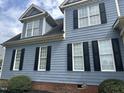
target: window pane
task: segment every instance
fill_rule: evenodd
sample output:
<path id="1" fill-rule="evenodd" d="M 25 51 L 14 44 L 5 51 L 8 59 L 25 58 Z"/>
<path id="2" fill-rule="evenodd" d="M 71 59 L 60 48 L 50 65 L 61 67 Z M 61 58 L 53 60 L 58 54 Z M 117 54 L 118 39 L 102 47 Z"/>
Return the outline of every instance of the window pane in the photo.
<path id="1" fill-rule="evenodd" d="M 99 5 L 97 4 L 93 4 L 95 5 L 90 5 L 89 8 L 90 16 L 94 15 L 98 15 L 99 13 Z"/>
<path id="2" fill-rule="evenodd" d="M 112 50 L 113 52 L 111 42 L 110 40 L 102 40 L 104 41 L 100 41 L 99 44 L 100 52 L 99 50 L 100 54 L 112 54 Z"/>
<path id="3" fill-rule="evenodd" d="M 96 16 L 91 16 L 90 19 L 90 25 L 95 25 L 100 24 L 100 16 L 98 15 L 94 15 Z"/>
<path id="4" fill-rule="evenodd" d="M 76 57 L 78 56 L 74 57 L 74 70 L 84 70 L 84 66 L 83 57 L 82 56 L 80 57 Z"/>
<path id="5" fill-rule="evenodd" d="M 79 27 L 84 27 L 88 26 L 88 18 L 80 18 L 79 21 Z"/>
<path id="6" fill-rule="evenodd" d="M 83 52 L 82 54 L 82 48 L 83 50 L 81 43 L 75 43 L 74 46 L 74 56 L 82 56 Z"/>
<path id="7" fill-rule="evenodd" d="M 35 36 L 39 35 L 39 28 L 34 28 L 33 31 L 33 36 Z"/>
<path id="8" fill-rule="evenodd" d="M 113 57 L 112 55 L 102 55 L 104 56 L 100 56 L 101 65 L 102 67 L 101 66 L 102 70 L 111 70 L 109 71 L 114 70 L 114 66 Z"/>
<path id="9" fill-rule="evenodd" d="M 27 37 L 33 36 L 32 35 L 32 29 L 27 29 Z"/>
<path id="10" fill-rule="evenodd" d="M 29 23 L 27 23 L 27 29 L 32 29 L 32 27 L 33 23 L 31 22 Z"/>
<path id="11" fill-rule="evenodd" d="M 46 59 L 44 58 L 39 59 L 42 61 L 40 61 L 40 65 L 39 69 L 44 69 L 42 70 L 46 69 Z"/>
<path id="12" fill-rule="evenodd" d="M 84 8 L 80 8 L 78 12 L 79 12 L 79 18 L 89 17 L 88 16 L 87 7 L 82 7 Z"/>
<path id="13" fill-rule="evenodd" d="M 41 48 L 41 58 L 46 58 L 47 56 L 47 48 L 45 47 L 43 48 Z"/>
<path id="14" fill-rule="evenodd" d="M 73 44 L 73 59 L 74 63 L 73 61 L 74 69 L 75 70 L 84 70 L 84 63 L 83 54 L 83 50 L 82 43 L 77 43 Z"/>
<path id="15" fill-rule="evenodd" d="M 39 28 L 39 20 L 35 21 L 34 22 L 34 27 L 32 28 Z"/>

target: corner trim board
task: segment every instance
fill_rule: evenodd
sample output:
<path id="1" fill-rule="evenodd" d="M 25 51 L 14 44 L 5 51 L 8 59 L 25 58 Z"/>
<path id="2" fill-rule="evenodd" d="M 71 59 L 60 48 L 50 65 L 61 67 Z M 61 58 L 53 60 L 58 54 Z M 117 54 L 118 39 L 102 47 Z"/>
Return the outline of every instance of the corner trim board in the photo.
<path id="1" fill-rule="evenodd" d="M 121 16 L 120 11 L 119 3 L 118 0 L 115 0 L 115 1 L 117 12 L 118 17 L 120 17 Z"/>

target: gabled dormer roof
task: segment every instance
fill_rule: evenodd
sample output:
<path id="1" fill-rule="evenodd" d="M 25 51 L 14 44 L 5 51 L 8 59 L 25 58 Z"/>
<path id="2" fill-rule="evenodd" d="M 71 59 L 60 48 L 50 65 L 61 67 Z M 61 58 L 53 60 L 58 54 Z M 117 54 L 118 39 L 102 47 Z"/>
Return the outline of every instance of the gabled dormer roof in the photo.
<path id="1" fill-rule="evenodd" d="M 42 15 L 46 13 L 46 11 L 45 11 L 39 7 L 33 4 L 22 14 L 22 16 L 18 19 L 21 21 L 27 18 L 33 17 L 36 16 Z"/>

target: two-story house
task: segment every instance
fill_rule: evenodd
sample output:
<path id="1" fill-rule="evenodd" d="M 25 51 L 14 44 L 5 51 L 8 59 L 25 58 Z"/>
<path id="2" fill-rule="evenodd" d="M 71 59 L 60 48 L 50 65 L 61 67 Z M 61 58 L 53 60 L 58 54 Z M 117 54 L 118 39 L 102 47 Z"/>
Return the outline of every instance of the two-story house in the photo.
<path id="1" fill-rule="evenodd" d="M 22 33 L 3 43 L 6 48 L 5 58 L 3 66 L 2 75 L 2 79 L 9 79 L 14 76 L 20 75 L 24 75 L 28 76 L 32 79 L 33 83 L 33 88 L 36 89 L 54 91 L 52 92 L 59 91 L 64 91 L 67 93 L 79 93 L 98 93 L 97 89 L 99 84 L 106 79 L 117 79 L 124 80 L 124 47 L 123 43 L 124 37 L 124 8 L 123 3 L 124 5 L 124 0 L 66 0 L 59 6 L 64 15 L 64 19 L 53 19 L 46 11 L 41 9 L 35 5 L 31 5 L 24 13 L 19 19 L 23 25 L 23 29 Z"/>

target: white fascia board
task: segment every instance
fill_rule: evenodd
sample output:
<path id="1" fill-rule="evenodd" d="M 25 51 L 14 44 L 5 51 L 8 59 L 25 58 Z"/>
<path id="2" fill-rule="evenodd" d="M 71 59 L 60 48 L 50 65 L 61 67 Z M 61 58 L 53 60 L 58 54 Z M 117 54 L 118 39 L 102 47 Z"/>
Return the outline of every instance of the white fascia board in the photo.
<path id="1" fill-rule="evenodd" d="M 82 1 L 77 1 L 77 2 L 65 5 L 60 6 L 60 8 L 65 8 L 71 6 L 78 4 L 84 3 L 85 2 L 89 0 L 80 0 Z"/>
<path id="2" fill-rule="evenodd" d="M 60 4 L 60 6 L 64 6 L 64 4 L 69 0 L 65 0 L 61 3 L 63 4 Z"/>
<path id="3" fill-rule="evenodd" d="M 41 13 L 39 14 L 38 14 L 31 16 L 20 19 L 20 21 L 24 21 L 23 20 L 32 18 L 43 15 L 46 13 Z"/>

